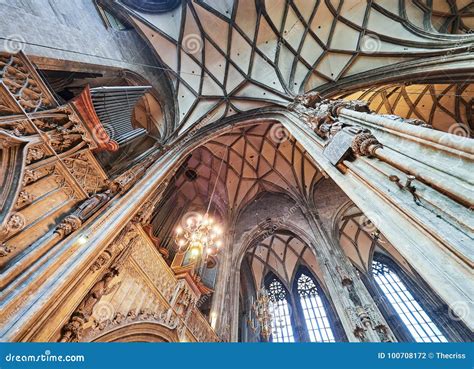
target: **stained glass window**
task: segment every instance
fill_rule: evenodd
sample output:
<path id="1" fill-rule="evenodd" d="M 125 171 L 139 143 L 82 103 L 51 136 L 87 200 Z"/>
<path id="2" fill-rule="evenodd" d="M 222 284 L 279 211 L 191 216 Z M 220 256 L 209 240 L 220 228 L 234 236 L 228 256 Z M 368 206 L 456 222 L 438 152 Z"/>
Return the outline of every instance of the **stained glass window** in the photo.
<path id="1" fill-rule="evenodd" d="M 301 274 L 297 281 L 297 289 L 303 312 L 305 322 L 309 337 L 311 342 L 335 342 L 334 336 L 330 326 L 328 317 L 322 301 L 319 295 L 317 287 L 312 278 L 311 278 L 305 274 Z"/>
<path id="2" fill-rule="evenodd" d="M 274 278 L 269 284 L 268 287 L 270 299 L 270 309 L 272 316 L 272 342 L 295 342 L 290 315 L 290 308 L 287 300 L 286 291 L 281 282 Z"/>
<path id="3" fill-rule="evenodd" d="M 416 342 L 447 342 L 447 340 L 423 309 L 394 270 L 385 264 L 374 260 L 372 264 L 372 272 L 375 280 L 413 337 Z"/>

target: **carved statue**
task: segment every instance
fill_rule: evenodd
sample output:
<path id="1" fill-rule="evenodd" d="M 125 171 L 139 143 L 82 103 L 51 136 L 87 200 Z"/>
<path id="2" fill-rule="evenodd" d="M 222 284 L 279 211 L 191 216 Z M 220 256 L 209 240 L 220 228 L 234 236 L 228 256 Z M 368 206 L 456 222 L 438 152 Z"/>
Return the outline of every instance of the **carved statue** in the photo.
<path id="1" fill-rule="evenodd" d="M 114 292 L 118 287 L 119 283 L 114 284 L 116 285 L 110 286 L 112 281 L 119 273 L 117 269 L 113 268 L 105 273 L 101 280 L 95 283 L 89 292 L 80 304 L 76 310 L 80 314 L 87 318 L 89 318 L 92 313 L 94 307 L 97 303 L 103 296 L 108 295 Z"/>

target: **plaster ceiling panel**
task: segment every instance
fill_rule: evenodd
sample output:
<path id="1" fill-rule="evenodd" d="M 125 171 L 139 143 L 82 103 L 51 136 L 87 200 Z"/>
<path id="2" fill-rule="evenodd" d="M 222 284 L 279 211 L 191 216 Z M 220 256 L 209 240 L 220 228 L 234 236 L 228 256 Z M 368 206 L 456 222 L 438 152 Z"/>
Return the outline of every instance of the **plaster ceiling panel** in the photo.
<path id="1" fill-rule="evenodd" d="M 294 0 L 293 2 L 294 4 L 297 8 L 302 17 L 304 18 L 306 23 L 308 22 L 317 2 L 317 0 Z"/>
<path id="2" fill-rule="evenodd" d="M 319 72 L 331 79 L 336 80 L 341 72 L 346 66 L 349 62 L 352 56 L 347 54 L 328 52 L 318 64 L 317 67 L 318 72 Z"/>
<path id="3" fill-rule="evenodd" d="M 390 12 L 395 15 L 399 16 L 400 15 L 399 10 L 399 5 L 397 1 L 389 0 L 372 0 L 378 5 L 379 5 L 389 12 Z M 410 1 L 412 0 L 407 0 Z"/>
<path id="4" fill-rule="evenodd" d="M 192 59 L 183 51 L 181 51 L 181 73 L 187 84 L 193 89 L 196 94 L 199 92 L 201 79 L 201 75 L 202 71 L 201 66 Z"/>
<path id="5" fill-rule="evenodd" d="M 157 31 L 153 30 L 142 22 L 135 18 L 134 17 L 134 22 L 137 26 L 144 34 L 157 52 L 161 60 L 170 68 L 175 72 L 178 68 L 177 46 L 168 40 L 163 36 L 158 33 Z"/>
<path id="6" fill-rule="evenodd" d="M 225 58 L 207 39 L 205 45 L 206 50 L 205 59 L 205 65 L 208 71 L 214 75 L 219 81 L 222 86 L 224 83 L 224 79 L 226 67 L 227 62 Z"/>
<path id="7" fill-rule="evenodd" d="M 304 59 L 308 64 L 313 65 L 316 61 L 322 54 L 324 51 L 323 49 L 316 41 L 312 36 L 308 35 L 305 39 L 301 51 L 300 56 L 304 58 Z"/>
<path id="8" fill-rule="evenodd" d="M 229 158 L 229 163 L 232 168 L 238 173 L 240 173 L 243 166 L 243 162 L 242 157 L 233 151 L 230 151 Z"/>
<path id="9" fill-rule="evenodd" d="M 235 21 L 237 25 L 245 34 L 250 40 L 254 39 L 255 32 L 257 20 L 257 14 L 255 6 L 254 1 L 243 0 L 245 1 L 239 1 Z"/>
<path id="10" fill-rule="evenodd" d="M 192 105 L 195 101 L 196 97 L 185 85 L 181 83 L 179 87 L 177 101 L 178 99 L 180 117 L 181 119 L 182 120 L 188 112 Z"/>
<path id="11" fill-rule="evenodd" d="M 232 146 L 232 149 L 237 152 L 241 154 L 239 155 L 243 155 L 245 146 L 246 146 L 246 143 L 243 134 L 239 139 L 235 140 L 235 141 Z"/>
<path id="12" fill-rule="evenodd" d="M 262 155 L 267 161 L 269 163 L 272 165 L 274 164 L 276 152 L 274 147 L 272 144 L 265 140 L 263 144 L 262 151 Z"/>
<path id="13" fill-rule="evenodd" d="M 405 61 L 415 58 L 416 57 L 382 57 L 374 55 L 375 56 L 358 56 L 348 69 L 345 71 L 344 76 L 348 76 L 353 75 L 382 67 L 384 67 Z"/>
<path id="14" fill-rule="evenodd" d="M 272 61 L 274 61 L 277 47 L 277 42 L 278 40 L 276 35 L 271 28 L 266 19 L 262 17 L 260 23 L 259 22 L 258 34 L 256 42 L 258 49 L 264 53 L 266 57 Z"/>
<path id="15" fill-rule="evenodd" d="M 307 80 L 305 84 L 304 89 L 305 92 L 313 90 L 322 85 L 323 85 L 329 81 L 325 79 L 313 72 Z"/>
<path id="16" fill-rule="evenodd" d="M 377 9 L 372 8 L 370 13 L 368 22 L 367 29 L 372 32 L 377 32 L 378 34 L 394 38 L 395 37 L 400 40 L 409 40 L 421 42 L 426 41 L 425 39 L 418 36 L 412 33 L 400 23 L 388 17 L 376 10 Z"/>
<path id="17" fill-rule="evenodd" d="M 280 51 L 278 61 L 278 68 L 283 79 L 286 85 L 289 86 L 292 72 L 293 63 L 295 60 L 295 56 L 284 44 L 280 44 Z"/>
<path id="18" fill-rule="evenodd" d="M 202 1 L 225 17 L 229 19 L 231 18 L 233 6 L 234 1 L 230 0 L 221 0 L 217 1 L 209 0 Z"/>
<path id="19" fill-rule="evenodd" d="M 283 260 L 285 256 L 285 251 L 288 245 L 292 239 L 292 237 L 288 237 L 287 235 L 280 235 L 274 239 L 273 248 L 275 252 L 281 260 Z"/>
<path id="20" fill-rule="evenodd" d="M 287 251 L 285 262 L 285 264 L 286 272 L 288 276 L 292 276 L 297 262 L 299 259 L 299 254 L 298 256 L 293 253 L 294 252 L 289 252 Z"/>
<path id="21" fill-rule="evenodd" d="M 287 4 L 286 0 L 265 0 L 265 9 L 273 24 L 278 30 L 280 30 L 282 24 L 284 12 L 287 5 Z"/>
<path id="22" fill-rule="evenodd" d="M 302 82 L 306 79 L 306 77 L 310 72 L 310 71 L 302 62 L 298 62 L 296 67 L 293 84 L 292 84 L 291 88 L 297 93 L 304 92 L 302 91 L 301 90 L 301 86 Z"/>
<path id="23" fill-rule="evenodd" d="M 349 51 L 353 51 L 357 49 L 360 33 L 356 30 L 352 28 L 340 21 L 337 21 L 332 40 L 330 45 L 331 49 L 335 49 Z"/>
<path id="24" fill-rule="evenodd" d="M 254 258 L 252 262 L 252 268 L 254 275 L 255 281 L 257 285 L 257 287 L 261 285 L 262 283 L 263 276 L 263 272 L 264 266 L 258 259 Z"/>
<path id="25" fill-rule="evenodd" d="M 232 41 L 231 50 L 230 54 L 231 58 L 241 70 L 244 74 L 248 74 L 249 72 L 250 61 L 252 53 L 252 47 L 242 36 L 236 29 L 232 29 Z"/>
<path id="26" fill-rule="evenodd" d="M 180 6 L 169 12 L 159 14 L 143 13 L 142 12 L 142 16 L 145 20 L 154 25 L 167 35 L 172 38 L 176 41 L 178 41 L 179 37 L 181 22 L 182 6 Z"/>
<path id="27" fill-rule="evenodd" d="M 306 250 L 303 255 L 303 258 L 307 265 L 311 267 L 314 271 L 314 269 L 317 264 L 317 262 L 315 256 L 311 250 L 307 246 Z"/>
<path id="28" fill-rule="evenodd" d="M 223 20 L 219 18 L 195 2 L 194 8 L 199 18 L 199 23 L 206 33 L 220 49 L 222 51 L 225 53 L 227 49 L 228 36 L 229 28 L 229 24 Z"/>
<path id="29" fill-rule="evenodd" d="M 311 23 L 310 28 L 325 45 L 327 45 L 328 40 L 330 33 L 334 16 L 330 11 L 325 3 L 325 1 L 321 1 L 312 22 Z"/>
<path id="30" fill-rule="evenodd" d="M 228 203 L 230 204 L 234 204 L 235 202 L 235 198 L 236 194 L 235 190 L 231 189 L 235 189 L 239 182 L 239 178 L 237 174 L 230 170 L 227 173 L 227 178 L 226 182 L 228 190 L 228 197 L 229 195 Z"/>
<path id="31" fill-rule="evenodd" d="M 360 1 L 344 1 L 342 5 L 341 12 L 342 17 L 355 24 L 360 27 L 364 26 L 363 25 L 364 18 L 368 5 L 366 2 Z M 392 3 L 396 3 L 394 0 L 388 0 Z"/>
<path id="32" fill-rule="evenodd" d="M 247 83 L 234 95 L 237 96 L 247 97 L 250 99 L 259 99 L 276 102 L 277 103 L 282 103 L 286 104 L 289 100 L 287 100 L 274 93 L 271 92 L 252 83 Z M 279 80 L 273 72 L 269 74 L 273 74 L 273 80 L 275 84 L 279 84 Z M 262 76 L 264 80 L 270 80 L 269 76 Z M 253 106 L 257 107 L 260 105 L 255 105 Z M 255 74 L 259 74 L 256 71 Z M 274 86 L 271 82 L 271 86 Z M 236 105 L 238 104 L 236 101 Z"/>
<path id="33" fill-rule="evenodd" d="M 340 240 L 340 245 L 346 255 L 354 262 L 360 267 L 364 267 L 362 266 L 358 256 L 356 249 L 352 243 L 352 242 L 347 236 L 343 235 L 341 235 Z"/>
<path id="34" fill-rule="evenodd" d="M 188 53 L 193 55 L 197 60 L 202 63 L 202 58 L 204 43 L 204 39 L 201 31 L 199 28 L 195 18 L 189 6 L 187 6 L 186 11 L 186 20 L 184 24 L 184 29 L 182 37 L 182 49 Z"/>
<path id="35" fill-rule="evenodd" d="M 421 29 L 424 29 L 424 18 L 425 14 L 421 9 L 416 6 L 412 6 L 414 7 L 406 7 L 406 15 L 412 24 Z M 443 23 L 442 20 L 441 23 Z"/>
<path id="36" fill-rule="evenodd" d="M 220 104 L 225 111 L 225 103 L 220 102 L 217 100 L 203 100 L 201 99 L 194 108 L 190 115 L 187 119 L 187 125 L 191 125 L 196 122 L 207 116 L 208 112 L 215 109 L 219 109 L 216 105 Z M 215 115 L 215 119 L 219 119 L 223 114 L 223 110 L 221 110 L 219 115 L 217 112 Z"/>
<path id="37" fill-rule="evenodd" d="M 285 26 L 283 32 L 283 37 L 290 45 L 294 50 L 298 50 L 303 37 L 305 33 L 305 26 L 298 17 L 292 8 L 293 7 L 288 7 L 288 11 L 286 17 Z"/>
<path id="38" fill-rule="evenodd" d="M 210 76 L 208 73 L 204 72 L 203 76 L 202 85 L 202 89 L 201 94 L 204 96 L 222 96 L 223 94 L 223 90 L 221 86 L 212 78 Z"/>

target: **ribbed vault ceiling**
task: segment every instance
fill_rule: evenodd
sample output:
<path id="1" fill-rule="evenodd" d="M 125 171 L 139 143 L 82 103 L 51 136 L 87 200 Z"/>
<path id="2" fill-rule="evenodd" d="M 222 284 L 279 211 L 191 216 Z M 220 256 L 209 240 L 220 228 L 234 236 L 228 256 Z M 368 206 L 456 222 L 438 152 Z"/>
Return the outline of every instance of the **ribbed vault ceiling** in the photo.
<path id="1" fill-rule="evenodd" d="M 179 107 L 179 129 L 181 133 L 202 119 L 207 123 L 240 112 L 271 104 L 286 104 L 294 94 L 319 88 L 327 84 L 377 68 L 446 52 L 440 42 L 453 42 L 453 36 L 437 32 L 463 32 L 472 20 L 472 7 L 469 1 L 440 0 L 435 2 L 416 0 L 397 1 L 391 0 L 358 1 L 340 0 L 269 0 L 265 1 L 243 0 L 210 0 L 204 1 L 185 1 L 173 11 L 161 14 L 141 13 L 128 9 L 136 26 L 148 40 L 170 73 L 175 91 L 175 99 Z"/>
<path id="2" fill-rule="evenodd" d="M 285 284 L 287 288 L 291 287 L 293 276 L 296 270 L 299 265 L 306 265 L 317 274 L 318 267 L 315 257 L 309 246 L 291 234 L 283 234 L 277 233 L 265 239 L 255 246 L 251 247 L 246 253 L 246 257 L 253 274 L 255 285 L 259 288 L 262 284 L 263 279 L 271 270 Z"/>
<path id="3" fill-rule="evenodd" d="M 474 84 L 466 83 L 454 83 L 452 84 L 429 84 L 425 85 L 415 84 L 411 85 L 393 84 L 372 87 L 353 93 L 339 96 L 349 99 L 359 99 L 368 101 L 371 109 L 380 114 L 394 114 L 406 118 L 417 118 L 429 123 L 436 129 L 467 137 L 474 134 Z"/>
<path id="4" fill-rule="evenodd" d="M 180 208 L 185 208 L 194 210 L 206 208 L 217 180 L 216 188 L 213 199 L 213 204 L 218 210 L 223 218 L 231 217 L 237 213 L 260 193 L 265 191 L 286 193 L 294 197 L 304 200 L 309 198 L 312 184 L 322 177 L 303 149 L 294 139 L 284 135 L 280 125 L 260 124 L 253 126 L 235 129 L 229 133 L 211 140 L 204 146 L 194 151 L 186 166 L 175 179 L 173 193 L 175 197 L 174 203 Z M 195 179 L 190 179 L 189 173 L 196 173 Z"/>

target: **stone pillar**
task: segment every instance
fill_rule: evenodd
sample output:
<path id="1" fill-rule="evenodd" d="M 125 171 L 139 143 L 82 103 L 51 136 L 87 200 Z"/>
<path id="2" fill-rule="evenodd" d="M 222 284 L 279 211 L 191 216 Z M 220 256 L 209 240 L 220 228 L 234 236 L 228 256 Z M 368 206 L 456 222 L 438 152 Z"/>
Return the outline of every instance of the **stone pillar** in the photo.
<path id="1" fill-rule="evenodd" d="M 308 208 L 307 217 L 311 225 L 316 244 L 313 249 L 323 274 L 329 297 L 333 303 L 349 342 L 395 342 L 396 339 L 372 297 L 361 280 L 356 271 L 336 240 L 332 240 L 321 227 L 314 210 Z"/>
<path id="2" fill-rule="evenodd" d="M 322 100 L 315 94 L 304 97 L 298 97 L 289 108 L 296 113 L 283 114 L 278 118 L 314 159 L 318 167 L 330 177 L 365 214 L 430 286 L 449 304 L 461 304 L 473 307 L 471 282 L 473 262 L 472 251 L 468 249 L 472 243 L 474 228 L 472 213 L 474 182 L 474 147 L 472 139 L 460 137 L 412 124 L 398 117 L 371 114 L 362 102 L 351 102 Z M 467 326 L 474 329 L 474 323 L 461 316 Z"/>

